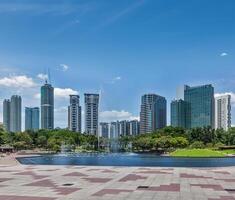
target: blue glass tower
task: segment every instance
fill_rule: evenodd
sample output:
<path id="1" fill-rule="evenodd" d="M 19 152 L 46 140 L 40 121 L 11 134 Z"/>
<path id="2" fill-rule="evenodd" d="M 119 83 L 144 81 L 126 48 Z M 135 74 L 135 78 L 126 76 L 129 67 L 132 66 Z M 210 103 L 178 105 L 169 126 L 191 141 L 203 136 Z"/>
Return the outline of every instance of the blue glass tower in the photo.
<path id="1" fill-rule="evenodd" d="M 39 108 L 37 107 L 32 108 L 26 107 L 25 110 L 25 130 L 30 130 L 37 131 L 39 128 Z"/>
<path id="2" fill-rule="evenodd" d="M 214 126 L 214 89 L 212 85 L 201 85 L 203 86 L 192 87 L 186 86 L 185 88 L 184 95 L 184 99 L 187 104 L 186 115 L 186 127 L 189 128 L 202 127 L 209 126 L 213 128 Z"/>
<path id="3" fill-rule="evenodd" d="M 54 127 L 54 89 L 51 85 L 46 82 L 41 88 L 41 128 L 44 129 L 53 129 Z"/>

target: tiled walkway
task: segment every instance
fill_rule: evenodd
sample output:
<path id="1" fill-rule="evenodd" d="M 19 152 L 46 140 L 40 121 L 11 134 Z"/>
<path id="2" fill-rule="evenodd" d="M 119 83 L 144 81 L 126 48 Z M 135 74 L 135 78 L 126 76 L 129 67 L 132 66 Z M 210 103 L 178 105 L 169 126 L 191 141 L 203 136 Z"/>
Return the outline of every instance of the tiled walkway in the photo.
<path id="1" fill-rule="evenodd" d="M 8 166 L 2 165 L 0 168 L 0 200 L 81 200 L 93 200 L 97 199 L 112 200 L 116 199 L 137 200 L 139 199 L 148 200 L 154 199 L 159 200 L 172 200 L 179 199 L 188 200 L 192 199 L 197 200 L 235 200 L 235 167 L 211 169 L 175 168 L 167 168 L 109 167 L 94 167 L 72 166 L 24 166 L 20 165 L 14 166 Z"/>

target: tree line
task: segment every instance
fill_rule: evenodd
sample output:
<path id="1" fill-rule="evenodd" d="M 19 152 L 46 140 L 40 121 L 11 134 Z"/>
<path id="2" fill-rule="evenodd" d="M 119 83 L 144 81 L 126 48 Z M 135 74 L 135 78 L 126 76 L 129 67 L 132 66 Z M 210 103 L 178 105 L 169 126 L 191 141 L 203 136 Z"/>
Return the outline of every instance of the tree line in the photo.
<path id="1" fill-rule="evenodd" d="M 42 129 L 34 132 L 32 131 L 26 131 L 18 133 L 7 133 L 1 125 L 0 128 L 0 145 L 8 145 L 13 146 L 16 150 L 41 148 L 42 149 L 57 152 L 61 150 L 62 145 L 68 146 L 72 149 L 80 148 L 92 151 L 101 150 L 110 147 L 114 143 L 118 145 L 118 150 L 125 151 L 150 151 L 169 150 L 179 148 L 198 148 L 228 146 L 235 145 L 235 128 L 231 128 L 227 131 L 220 129 L 215 130 L 209 127 L 199 128 L 195 128 L 188 130 L 181 128 L 169 126 L 151 133 L 143 134 L 135 136 L 121 136 L 117 139 L 109 139 L 100 137 L 99 140 L 96 136 L 83 134 L 70 131 L 66 129 L 44 130 Z"/>

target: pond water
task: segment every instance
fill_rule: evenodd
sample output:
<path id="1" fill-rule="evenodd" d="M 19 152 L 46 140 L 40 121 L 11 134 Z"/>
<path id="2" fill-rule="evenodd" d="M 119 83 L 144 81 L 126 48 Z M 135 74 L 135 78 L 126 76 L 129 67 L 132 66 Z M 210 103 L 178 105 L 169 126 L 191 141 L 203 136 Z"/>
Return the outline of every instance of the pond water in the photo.
<path id="1" fill-rule="evenodd" d="M 154 167 L 152 166 L 161 167 L 218 167 L 231 166 L 235 166 L 235 157 L 215 158 L 199 158 L 169 157 L 161 156 L 154 154 L 147 154 L 125 153 L 108 153 L 110 154 L 102 153 L 80 153 L 78 154 L 64 154 L 44 155 L 33 157 L 22 157 L 17 159 L 21 164 L 32 165 L 77 165 L 100 166 L 133 166 Z"/>

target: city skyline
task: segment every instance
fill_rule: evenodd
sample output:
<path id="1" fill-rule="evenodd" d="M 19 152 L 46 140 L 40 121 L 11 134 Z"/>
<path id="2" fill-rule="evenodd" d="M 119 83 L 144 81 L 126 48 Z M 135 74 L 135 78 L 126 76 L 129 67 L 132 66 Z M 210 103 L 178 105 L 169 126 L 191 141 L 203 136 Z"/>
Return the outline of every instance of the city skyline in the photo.
<path id="1" fill-rule="evenodd" d="M 139 121 L 139 133 L 149 133 L 169 125 L 176 127 L 180 127 L 189 129 L 192 128 L 210 126 L 215 129 L 220 128 L 227 130 L 231 127 L 233 127 L 231 123 L 231 94 L 214 94 L 214 87 L 210 84 L 205 85 L 193 86 L 183 85 L 176 88 L 176 98 L 172 99 L 170 104 L 170 108 L 167 107 L 167 100 L 165 97 L 152 93 L 145 94 L 141 96 L 140 112 L 138 117 L 135 119 L 109 119 L 105 121 L 99 120 L 100 116 L 100 94 L 90 93 L 84 93 L 84 107 L 85 113 L 82 117 L 82 106 L 80 106 L 80 95 L 69 95 L 70 99 L 70 104 L 67 108 L 67 114 L 65 111 L 63 115 L 67 115 L 67 126 L 65 127 L 72 131 L 85 133 L 95 135 L 102 135 L 103 133 L 99 132 L 103 125 L 110 125 L 114 122 L 118 123 L 118 135 L 129 135 L 131 122 Z M 12 132 L 22 131 L 22 125 L 25 124 L 25 130 L 52 129 L 62 127 L 54 127 L 54 106 L 56 99 L 54 101 L 54 88 L 46 78 L 44 85 L 41 86 L 41 110 L 37 107 L 25 107 L 25 121 L 21 121 L 22 115 L 22 103 L 21 96 L 16 95 L 12 95 L 11 100 L 5 98 L 2 105 L 3 111 L 3 123 L 5 126 L 7 131 L 15 129 Z M 17 117 L 16 123 L 13 123 L 12 117 Z M 166 118 L 170 118 L 170 124 L 166 123 Z M 19 97 L 20 103 L 14 103 L 16 98 L 17 102 Z M 168 117 L 166 110 L 170 110 L 170 114 Z M 41 118 L 41 123 L 39 126 L 39 115 Z M 15 126 L 18 128 L 11 128 Z M 13 111 L 17 109 L 17 112 Z M 85 124 L 83 128 L 82 124 Z"/>
<path id="2" fill-rule="evenodd" d="M 146 0 L 109 1 L 75 1 L 67 0 L 66 4 L 53 1 L 43 3 L 31 1 L 10 1 L 3 0 L 0 4 L 0 24 L 2 28 L 1 36 L 0 63 L 0 104 L 5 99 L 14 94 L 22 96 L 22 108 L 27 107 L 40 106 L 39 90 L 47 75 L 48 68 L 50 68 L 51 82 L 55 89 L 55 127 L 67 128 L 67 117 L 66 113 L 70 94 L 81 95 L 81 102 L 84 102 L 82 94 L 87 93 L 101 93 L 100 116 L 100 121 L 131 120 L 139 116 L 140 96 L 147 93 L 155 93 L 164 96 L 167 100 L 167 106 L 168 126 L 170 122 L 170 101 L 175 98 L 175 87 L 185 84 L 195 86 L 193 85 L 213 84 L 216 95 L 231 93 L 232 116 L 235 116 L 235 87 L 234 76 L 235 35 L 234 16 L 235 2 L 231 0 L 224 2 L 214 1 L 212 8 L 209 2 L 195 0 L 189 1 L 184 0 L 177 2 Z M 2 105 L 0 111 L 0 121 L 2 121 Z M 232 117 L 232 124 L 235 125 L 235 119 Z"/>

